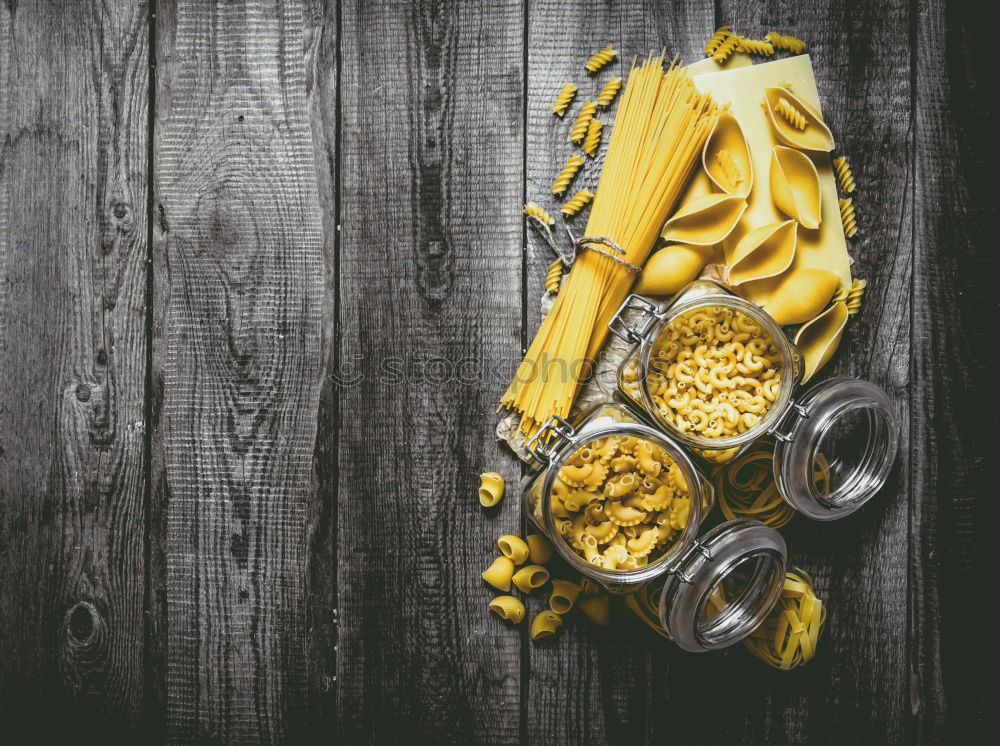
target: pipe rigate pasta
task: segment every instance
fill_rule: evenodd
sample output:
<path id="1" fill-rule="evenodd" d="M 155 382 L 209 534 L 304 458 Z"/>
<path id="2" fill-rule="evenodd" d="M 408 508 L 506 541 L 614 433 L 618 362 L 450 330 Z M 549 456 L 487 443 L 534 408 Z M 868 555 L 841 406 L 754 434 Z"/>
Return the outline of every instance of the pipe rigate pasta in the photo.
<path id="1" fill-rule="evenodd" d="M 805 323 L 815 317 L 828 305 L 841 279 L 835 273 L 819 268 L 799 268 L 789 272 L 774 290 L 763 308 L 778 324 L 785 325 Z"/>
<path id="2" fill-rule="evenodd" d="M 529 548 L 529 557 L 532 563 L 542 565 L 548 562 L 551 557 L 553 549 L 551 545 L 546 538 L 538 534 L 529 534 L 526 538 L 526 542 Z"/>
<path id="3" fill-rule="evenodd" d="M 524 204 L 523 212 L 529 219 L 533 219 L 548 226 L 552 226 L 555 222 L 553 217 L 543 208 L 534 202 L 528 202 Z"/>
<path id="4" fill-rule="evenodd" d="M 601 626 L 605 626 L 609 623 L 610 617 L 610 598 L 606 595 L 601 595 L 583 599 L 577 603 L 577 607 L 596 625 Z"/>
<path id="5" fill-rule="evenodd" d="M 851 167 L 845 155 L 832 160 L 837 178 L 843 191 L 849 194 L 855 191 L 856 186 Z"/>
<path id="6" fill-rule="evenodd" d="M 577 172 L 584 162 L 579 155 L 573 154 L 568 159 L 553 183 L 552 189 L 552 193 L 557 196 L 564 194 L 569 184 L 575 176 Z"/>
<path id="7" fill-rule="evenodd" d="M 494 597 L 489 604 L 489 609 L 494 612 L 502 619 L 509 621 L 514 624 L 520 623 L 524 618 L 526 611 L 523 602 L 513 596 L 507 595 Z"/>
<path id="8" fill-rule="evenodd" d="M 545 584 L 549 579 L 549 572 L 543 566 L 537 565 L 528 565 L 515 572 L 512 579 L 513 584 L 520 590 L 525 593 L 529 593 Z"/>
<path id="9" fill-rule="evenodd" d="M 708 194 L 695 197 L 683 203 L 674 216 L 665 223 L 661 236 L 665 241 L 706 246 L 714 245 L 725 239 L 734 229 L 747 208 L 747 201 L 743 196 L 723 194 Z"/>
<path id="10" fill-rule="evenodd" d="M 818 229 L 821 221 L 821 196 L 819 174 L 813 162 L 808 156 L 797 150 L 777 145 L 772 152 L 769 176 L 772 199 L 778 208 L 805 228 Z"/>
<path id="11" fill-rule="evenodd" d="M 558 614 L 563 615 L 569 612 L 573 607 L 577 599 L 581 592 L 581 587 L 567 580 L 553 579 L 552 584 L 552 591 L 550 597 L 550 608 Z"/>
<path id="12" fill-rule="evenodd" d="M 706 56 L 709 57 L 713 56 L 718 49 L 726 39 L 732 35 L 730 26 L 723 26 L 718 28 L 706 43 L 704 49 Z"/>
<path id="13" fill-rule="evenodd" d="M 813 107 L 801 99 L 792 91 L 783 87 L 778 86 L 765 88 L 764 106 L 775 134 L 782 143 L 803 150 L 822 152 L 830 152 L 835 146 L 833 135 L 821 117 Z"/>
<path id="14" fill-rule="evenodd" d="M 601 142 L 601 135 L 603 128 L 603 123 L 594 116 L 589 121 L 587 128 L 586 136 L 582 145 L 582 149 L 589 157 L 595 157 Z"/>
<path id="15" fill-rule="evenodd" d="M 794 258 L 797 234 L 797 223 L 793 219 L 762 226 L 748 232 L 739 242 L 734 250 L 731 264 L 727 267 L 726 272 L 729 283 L 736 286 L 753 281 L 777 276 L 784 272 L 791 264 Z"/>
<path id="16" fill-rule="evenodd" d="M 509 591 L 514 571 L 514 564 L 509 558 L 502 556 L 496 558 L 487 570 L 482 573 L 483 580 L 497 589 L 503 591 Z"/>
<path id="17" fill-rule="evenodd" d="M 772 609 L 762 625 L 755 630 L 744 642 L 744 646 L 759 659 L 780 670 L 789 670 L 808 663 L 814 656 L 826 621 L 826 608 L 815 594 L 811 577 L 802 570 L 792 569 L 786 573 L 784 587 L 778 602 Z"/>
<path id="18" fill-rule="evenodd" d="M 723 41 L 711 56 L 714 61 L 720 64 L 724 64 L 731 55 L 740 48 L 739 36 L 731 35 Z"/>
<path id="19" fill-rule="evenodd" d="M 588 127 L 593 118 L 596 113 L 597 105 L 596 101 L 589 100 L 584 103 L 570 132 L 569 136 L 569 140 L 576 144 L 582 143 L 588 131 Z"/>
<path id="20" fill-rule="evenodd" d="M 786 50 L 794 54 L 800 54 L 805 50 L 806 44 L 802 40 L 790 35 L 785 35 L 772 31 L 765 34 L 765 40 L 771 44 L 774 48 Z"/>
<path id="21" fill-rule="evenodd" d="M 695 246 L 683 244 L 674 244 L 660 249 L 649 258 L 637 281 L 634 292 L 646 295 L 673 295 L 695 279 L 707 263 L 712 254 L 712 246 Z"/>
<path id="22" fill-rule="evenodd" d="M 618 93 L 622 85 L 622 79 L 615 76 L 611 76 L 600 92 L 597 97 L 597 104 L 602 108 L 607 108 L 611 105 Z"/>
<path id="23" fill-rule="evenodd" d="M 852 198 L 839 199 L 840 211 L 845 235 L 848 239 L 856 236 L 858 231 L 855 212 Z"/>
<path id="24" fill-rule="evenodd" d="M 545 282 L 546 291 L 553 295 L 557 294 L 560 286 L 561 280 L 563 275 L 564 267 L 560 259 L 556 259 L 549 267 L 546 277 Z"/>
<path id="25" fill-rule="evenodd" d="M 552 107 L 552 113 L 562 118 L 570 105 L 577 92 L 577 86 L 571 82 L 567 82 L 560 91 L 555 100 Z"/>
<path id="26" fill-rule="evenodd" d="M 776 342 L 758 322 L 741 311 L 723 307 L 713 306 L 694 309 L 670 321 L 654 341 L 650 354 L 647 381 L 654 406 L 665 420 L 682 432 L 708 439 L 731 437 L 746 432 L 759 422 L 777 399 L 783 384 L 780 355 Z M 638 380 L 629 380 L 627 369 L 622 384 L 629 396 L 639 400 Z M 687 519 L 679 513 L 667 516 L 672 521 L 682 522 Z M 679 510 L 690 506 L 678 505 Z"/>
<path id="27" fill-rule="evenodd" d="M 591 56 L 584 64 L 588 72 L 595 73 L 605 66 L 616 57 L 617 53 L 610 44 L 603 49 Z"/>
<path id="28" fill-rule="evenodd" d="M 829 361 L 839 344 L 848 316 L 846 304 L 842 302 L 837 302 L 811 321 L 802 326 L 797 333 L 794 341 L 803 356 L 803 371 L 802 383 L 806 382 Z"/>
<path id="29" fill-rule="evenodd" d="M 533 640 L 539 640 L 554 635 L 562 627 L 562 619 L 560 615 L 550 610 L 542 610 L 532 620 L 530 632 Z"/>
<path id="30" fill-rule="evenodd" d="M 589 203 L 594 198 L 594 193 L 587 190 L 579 190 L 573 197 L 563 204 L 561 212 L 565 218 L 573 217 Z"/>
<path id="31" fill-rule="evenodd" d="M 529 549 L 527 543 L 519 537 L 512 535 L 503 535 L 498 540 L 498 546 L 504 556 L 511 560 L 514 565 L 520 565 L 524 563 L 528 557 L 529 553 Z"/>
<path id="32" fill-rule="evenodd" d="M 480 475 L 481 482 L 478 493 L 480 503 L 485 507 L 493 507 L 500 501 L 503 496 L 505 483 L 503 478 L 499 473 L 493 472 L 488 472 Z"/>
<path id="33" fill-rule="evenodd" d="M 743 37 L 739 37 L 739 51 L 749 54 L 760 56 L 772 56 L 775 51 L 771 43 L 765 40 L 754 40 Z"/>

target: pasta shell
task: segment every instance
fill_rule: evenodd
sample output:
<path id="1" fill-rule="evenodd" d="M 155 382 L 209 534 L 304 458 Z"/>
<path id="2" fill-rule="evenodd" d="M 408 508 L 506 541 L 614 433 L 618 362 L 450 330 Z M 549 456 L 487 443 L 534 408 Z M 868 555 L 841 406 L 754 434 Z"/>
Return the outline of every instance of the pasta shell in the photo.
<path id="1" fill-rule="evenodd" d="M 515 597 L 506 595 L 496 597 L 490 601 L 488 607 L 501 618 L 516 624 L 520 623 L 523 619 L 525 615 L 525 607 L 523 603 Z"/>
<path id="2" fill-rule="evenodd" d="M 529 557 L 532 563 L 537 564 L 545 564 L 551 557 L 553 549 L 548 540 L 538 534 L 529 534 L 526 538 L 526 543 L 529 549 Z"/>
<path id="3" fill-rule="evenodd" d="M 542 586 L 549 580 L 549 572 L 543 567 L 539 565 L 527 565 L 513 574 L 512 580 L 514 585 L 520 590 L 525 593 L 529 593 L 533 590 Z"/>
<path id="4" fill-rule="evenodd" d="M 610 616 L 610 599 L 606 594 L 585 599 L 578 604 L 578 608 L 595 624 L 600 626 L 604 626 L 608 624 Z"/>
<path id="5" fill-rule="evenodd" d="M 725 193 L 746 198 L 750 194 L 753 183 L 753 171 L 749 146 L 739 121 L 730 112 L 724 112 L 720 116 L 703 149 L 702 158 L 703 168 L 715 185 Z"/>
<path id="6" fill-rule="evenodd" d="M 789 267 L 794 257 L 798 224 L 793 219 L 762 226 L 748 232 L 740 241 L 735 249 L 732 262 L 727 269 L 728 282 L 735 286 L 751 281 L 777 276 Z"/>
<path id="7" fill-rule="evenodd" d="M 818 268 L 801 268 L 792 271 L 785 277 L 773 292 L 763 309 L 782 325 L 805 323 L 818 315 L 831 299 L 840 282 L 839 276 L 832 272 Z"/>
<path id="8" fill-rule="evenodd" d="M 712 246 L 697 246 L 682 244 L 674 244 L 658 250 L 648 259 L 639 277 L 634 292 L 649 295 L 672 295 L 676 293 L 696 278 L 711 256 Z"/>
<path id="9" fill-rule="evenodd" d="M 773 128 L 778 139 L 787 145 L 804 150 L 826 152 L 833 150 L 835 145 L 832 133 L 815 109 L 785 87 L 767 87 L 765 91 L 765 104 Z"/>
<path id="10" fill-rule="evenodd" d="M 505 483 L 503 478 L 498 472 L 488 472 L 480 475 L 481 482 L 478 493 L 481 505 L 485 507 L 492 507 L 496 505 L 503 496 Z"/>
<path id="11" fill-rule="evenodd" d="M 708 194 L 693 198 L 682 205 L 671 219 L 667 221 L 661 234 L 666 241 L 705 246 L 713 245 L 722 241 L 731 233 L 747 208 L 747 203 L 744 197 L 725 194 Z"/>
<path id="12" fill-rule="evenodd" d="M 780 210 L 807 229 L 818 229 L 821 219 L 821 197 L 818 171 L 810 158 L 798 150 L 777 145 L 773 150 L 770 167 L 770 185 L 773 201 Z"/>
<path id="13" fill-rule="evenodd" d="M 488 569 L 482 573 L 483 580 L 499 590 L 504 591 L 509 591 L 514 568 L 513 562 L 508 557 L 497 557 Z"/>
<path id="14" fill-rule="evenodd" d="M 525 541 L 514 535 L 505 535 L 498 538 L 498 546 L 504 556 L 511 560 L 514 565 L 519 565 L 525 562 L 529 553 L 529 548 Z"/>
<path id="15" fill-rule="evenodd" d="M 804 371 L 802 383 L 807 381 L 829 361 L 839 344 L 848 315 L 845 303 L 837 302 L 811 321 L 800 328 L 795 338 L 795 343 L 804 357 Z"/>
<path id="16" fill-rule="evenodd" d="M 555 579 L 552 582 L 552 591 L 550 597 L 550 608 L 555 612 L 559 614 L 566 614 L 572 609 L 581 591 L 581 587 L 567 580 Z"/>
<path id="17" fill-rule="evenodd" d="M 533 618 L 530 630 L 532 639 L 537 640 L 554 635 L 562 625 L 562 618 L 557 614 L 550 610 L 545 610 L 540 612 Z"/>

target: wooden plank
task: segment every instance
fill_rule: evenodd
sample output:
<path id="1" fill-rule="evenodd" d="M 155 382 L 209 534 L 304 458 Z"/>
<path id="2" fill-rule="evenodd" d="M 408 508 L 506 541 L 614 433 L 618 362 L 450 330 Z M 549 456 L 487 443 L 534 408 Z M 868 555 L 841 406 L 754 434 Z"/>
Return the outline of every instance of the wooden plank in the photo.
<path id="1" fill-rule="evenodd" d="M 112 1 L 100 4 L 10 3 L 0 4 L 0 371 L 0 651 L 0 714 L 6 734 L 31 733 L 37 742 L 103 736 L 126 741 L 142 719 L 144 552 L 144 390 L 147 360 L 145 309 L 147 290 L 147 150 L 148 28 L 146 3 Z"/>
<path id="2" fill-rule="evenodd" d="M 680 54 L 687 62 L 702 58 L 701 45 L 713 29 L 713 3 L 577 3 L 570 7 L 555 0 L 529 3 L 528 36 L 528 104 L 526 199 L 537 201 L 557 217 L 556 238 L 569 246 L 563 225 L 569 224 L 577 237 L 585 226 L 586 214 L 565 223 L 559 215 L 560 201 L 552 197 L 550 189 L 554 177 L 574 148 L 568 141 L 568 133 L 583 102 L 594 97 L 611 73 L 625 79 L 633 55 L 666 47 L 669 54 Z M 589 743 L 646 741 L 653 717 L 653 693 L 661 685 L 670 643 L 638 630 L 622 605 L 611 629 L 597 631 L 581 616 L 572 616 L 560 636 L 549 644 L 531 645 L 524 706 L 527 741 L 534 743 Z M 526 298 L 528 317 L 527 342 L 540 323 L 539 300 L 547 268 L 554 256 L 532 228 L 529 232 Z M 583 61 L 610 42 L 619 52 L 619 59 L 595 77 L 586 74 Z M 573 81 L 579 88 L 574 104 L 563 120 L 551 115 L 551 102 L 566 81 Z M 596 187 L 601 158 L 589 162 L 568 191 Z M 548 604 L 541 597 L 528 604 L 532 615 Z M 613 113 L 601 111 L 598 116 L 608 124 L 613 121 Z"/>
<path id="3" fill-rule="evenodd" d="M 988 28 L 970 4 L 921 1 L 916 3 L 915 78 L 915 136 L 913 317 L 911 526 L 910 707 L 914 716 L 913 738 L 922 742 L 986 742 L 992 729 L 986 693 L 991 675 L 987 650 L 961 619 L 969 601 L 991 585 L 987 529 L 996 522 L 996 495 L 991 485 L 989 460 L 999 420 L 991 391 L 998 359 L 995 324 L 998 313 L 994 242 L 999 221 L 990 178 L 996 167 L 995 130 L 998 96 L 985 46 Z"/>
<path id="4" fill-rule="evenodd" d="M 905 1 L 848 8 L 832 2 L 801 4 L 792 8 L 782 3 L 722 3 L 718 22 L 755 39 L 772 29 L 793 34 L 808 42 L 825 115 L 838 140 L 839 150 L 851 159 L 859 187 L 855 195 L 861 228 L 860 238 L 848 246 L 857 261 L 852 270 L 870 283 L 861 313 L 853 318 L 834 362 L 822 376 L 850 375 L 872 380 L 885 388 L 896 401 L 904 435 L 896 475 L 877 501 L 851 518 L 828 526 L 797 517 L 783 532 L 789 544 L 790 561 L 810 572 L 831 613 L 818 657 L 803 671 L 788 675 L 772 673 L 739 647 L 723 655 L 679 658 L 668 672 L 664 705 L 657 708 L 656 737 L 681 740 L 778 742 L 843 741 L 856 737 L 860 725 L 869 739 L 892 744 L 904 739 L 908 691 L 906 656 L 907 512 L 907 449 L 909 376 L 909 286 L 912 258 L 910 183 L 910 64 L 908 55 L 879 55 L 877 49 L 908 49 L 910 13 Z M 680 721 L 672 713 L 690 713 Z"/>
<path id="5" fill-rule="evenodd" d="M 517 468 L 501 455 L 493 434 L 494 410 L 518 357 L 520 324 L 523 82 L 523 14 L 520 2 L 430 4 L 353 2 L 342 5 L 340 309 L 339 381 L 338 626 L 337 687 L 340 738 L 344 742 L 394 743 L 401 734 L 418 743 L 508 743 L 519 738 L 520 635 L 486 610 L 491 594 L 478 576 L 496 553 L 496 536 L 518 529 Z M 507 476 L 509 495 L 495 512 L 483 512 L 477 501 L 478 472 L 497 469 Z"/>
<path id="6" fill-rule="evenodd" d="M 301 739 L 307 726 L 308 650 L 306 589 L 309 569 L 310 522 L 319 511 L 312 467 L 323 363 L 324 245 L 306 91 L 302 4 L 204 2 L 161 3 L 157 34 L 155 261 L 155 387 L 163 386 L 154 448 L 156 505 L 166 509 L 163 587 L 166 618 L 165 722 L 168 741 L 272 741 Z"/>

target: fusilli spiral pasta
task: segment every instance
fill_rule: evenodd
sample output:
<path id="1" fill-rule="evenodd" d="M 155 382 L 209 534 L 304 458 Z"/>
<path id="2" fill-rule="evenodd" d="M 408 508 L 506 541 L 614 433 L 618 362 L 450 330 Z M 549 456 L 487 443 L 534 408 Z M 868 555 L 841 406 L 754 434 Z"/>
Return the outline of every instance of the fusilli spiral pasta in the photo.
<path id="1" fill-rule="evenodd" d="M 552 113 L 562 118 L 570 105 L 578 90 L 576 85 L 571 82 L 567 82 L 563 87 L 557 96 L 552 107 Z"/>
<path id="2" fill-rule="evenodd" d="M 736 51 L 739 49 L 740 40 L 738 36 L 733 35 L 726 38 L 711 56 L 717 63 L 722 64 Z"/>
<path id="3" fill-rule="evenodd" d="M 571 217 L 575 215 L 587 205 L 594 197 L 594 193 L 587 190 L 580 190 L 569 200 L 562 205 L 562 213 L 564 217 Z"/>
<path id="4" fill-rule="evenodd" d="M 805 129 L 807 125 L 807 119 L 787 98 L 780 98 L 773 110 L 782 117 L 795 128 L 800 131 Z"/>
<path id="5" fill-rule="evenodd" d="M 594 157 L 600 145 L 603 123 L 599 120 L 592 117 L 589 122 L 586 135 L 582 147 L 583 151 L 590 157 Z"/>
<path id="6" fill-rule="evenodd" d="M 610 44 L 592 56 L 584 63 L 585 68 L 591 73 L 595 73 L 615 58 L 617 53 Z"/>
<path id="7" fill-rule="evenodd" d="M 839 288 L 832 298 L 832 303 L 845 302 L 849 316 L 855 314 L 860 310 L 861 303 L 867 284 L 866 280 L 862 279 L 855 279 L 849 288 Z"/>
<path id="8" fill-rule="evenodd" d="M 589 125 L 592 120 L 597 109 L 597 102 L 588 100 L 584 103 L 570 132 L 569 137 L 570 141 L 577 144 L 581 143 L 587 134 Z"/>
<path id="9" fill-rule="evenodd" d="M 726 149 L 722 149 L 716 152 L 716 159 L 720 169 L 721 174 L 729 185 L 735 189 L 738 184 L 742 181 L 744 177 L 739 165 L 732 151 Z"/>
<path id="10" fill-rule="evenodd" d="M 561 259 L 556 259 L 549 267 L 546 277 L 545 282 L 546 291 L 555 296 L 559 290 L 563 273 L 563 265 Z"/>
<path id="11" fill-rule="evenodd" d="M 771 43 L 767 41 L 749 39 L 744 37 L 739 37 L 739 50 L 746 53 L 761 56 L 772 56 L 775 50 Z"/>
<path id="12" fill-rule="evenodd" d="M 839 182 L 844 192 L 849 194 L 855 191 L 856 186 L 851 167 L 845 155 L 832 161 Z"/>
<path id="13" fill-rule="evenodd" d="M 857 235 L 858 231 L 854 206 L 852 198 L 839 199 L 841 217 L 846 238 L 852 238 Z"/>
<path id="14" fill-rule="evenodd" d="M 564 194 L 573 179 L 584 162 L 579 155 L 574 154 L 570 156 L 553 183 L 552 189 L 552 193 L 557 196 Z"/>
<path id="15" fill-rule="evenodd" d="M 524 205 L 523 214 L 540 222 L 550 226 L 554 224 L 554 218 L 543 208 L 534 202 L 529 202 Z"/>
<path id="16" fill-rule="evenodd" d="M 793 36 L 780 34 L 772 31 L 765 35 L 765 40 L 771 44 L 774 48 L 786 50 L 794 54 L 800 54 L 804 51 L 806 46 L 805 42 Z"/>
<path id="17" fill-rule="evenodd" d="M 704 49 L 706 56 L 711 57 L 718 49 L 727 38 L 731 36 L 731 29 L 727 26 L 723 26 L 718 28 L 706 43 Z"/>
<path id="18" fill-rule="evenodd" d="M 622 85 L 622 79 L 612 75 L 597 97 L 597 104 L 602 108 L 606 108 L 610 106 L 617 95 Z"/>

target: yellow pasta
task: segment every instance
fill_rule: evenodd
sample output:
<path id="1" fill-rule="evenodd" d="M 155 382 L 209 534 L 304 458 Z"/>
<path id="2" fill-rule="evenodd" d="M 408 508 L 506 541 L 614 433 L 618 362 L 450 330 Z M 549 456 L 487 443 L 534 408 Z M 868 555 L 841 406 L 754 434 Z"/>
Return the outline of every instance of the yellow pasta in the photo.
<path id="1" fill-rule="evenodd" d="M 778 323 L 782 325 L 801 324 L 813 319 L 823 310 L 831 299 L 840 281 L 839 276 L 832 272 L 818 268 L 799 268 L 790 271 L 773 292 L 763 308 Z"/>
<path id="2" fill-rule="evenodd" d="M 520 623 L 523 619 L 526 612 L 524 604 L 514 596 L 504 595 L 493 598 L 489 604 L 489 609 L 497 614 L 500 618 L 516 624 Z"/>
<path id="3" fill-rule="evenodd" d="M 529 534 L 526 538 L 526 542 L 529 548 L 529 557 L 532 563 L 542 565 L 548 562 L 551 557 L 553 549 L 550 543 L 542 536 L 538 534 Z"/>
<path id="4" fill-rule="evenodd" d="M 496 558 L 487 570 L 482 573 L 482 577 L 484 581 L 501 591 L 509 591 L 514 571 L 514 564 L 509 558 L 502 556 Z"/>
<path id="5" fill-rule="evenodd" d="M 557 96 L 552 107 L 552 113 L 562 118 L 567 110 L 576 94 L 578 89 L 572 82 L 568 82 L 563 87 Z"/>
<path id="6" fill-rule="evenodd" d="M 731 28 L 727 26 L 723 26 L 718 28 L 705 45 L 704 50 L 707 57 L 712 57 L 726 39 L 732 35 Z"/>
<path id="7" fill-rule="evenodd" d="M 534 202 L 528 202 L 524 205 L 523 214 L 539 222 L 550 226 L 554 224 L 554 218 L 543 208 Z"/>
<path id="8" fill-rule="evenodd" d="M 773 202 L 780 210 L 806 228 L 815 230 L 819 227 L 821 220 L 821 196 L 819 174 L 811 159 L 800 151 L 788 147 L 776 146 L 772 152 L 769 180 Z"/>
<path id="9" fill-rule="evenodd" d="M 793 127 L 798 130 L 804 130 L 807 125 L 807 121 L 805 115 L 795 108 L 788 99 L 783 97 L 778 99 L 776 106 L 774 107 L 774 111 L 787 121 Z"/>
<path id="10" fill-rule="evenodd" d="M 802 326 L 797 333 L 794 341 L 803 356 L 803 371 L 802 383 L 806 382 L 831 359 L 839 344 L 848 316 L 846 304 L 842 302 L 835 302 L 825 311 L 811 321 Z"/>
<path id="11" fill-rule="evenodd" d="M 781 597 L 761 626 L 752 633 L 744 642 L 745 647 L 759 659 L 780 670 L 788 670 L 806 664 L 814 657 L 826 619 L 826 608 L 814 592 L 811 576 L 798 569 L 787 572 Z"/>
<path id="12" fill-rule="evenodd" d="M 550 610 L 543 610 L 534 617 L 531 624 L 531 636 L 533 640 L 539 640 L 554 635 L 562 627 L 562 620 L 561 616 Z"/>
<path id="13" fill-rule="evenodd" d="M 780 529 L 794 517 L 795 511 L 781 496 L 774 479 L 773 443 L 761 441 L 757 443 L 730 463 L 715 468 L 713 482 L 721 511 L 728 521 L 737 518 L 751 518 Z"/>
<path id="14" fill-rule="evenodd" d="M 693 245 L 714 245 L 725 239 L 735 228 L 747 207 L 746 199 L 742 196 L 723 194 L 708 194 L 695 197 L 685 201 L 674 215 L 665 224 L 661 235 L 665 241 L 683 243 Z"/>
<path id="15" fill-rule="evenodd" d="M 549 267 L 545 281 L 546 292 L 554 295 L 558 293 L 564 268 L 561 259 L 556 259 Z"/>
<path id="16" fill-rule="evenodd" d="M 793 220 L 765 225 L 750 231 L 739 241 L 733 253 L 732 262 L 726 269 L 729 284 L 736 285 L 777 276 L 784 272 L 791 264 L 794 257 L 797 233 L 797 223 Z"/>
<path id="17" fill-rule="evenodd" d="M 697 246 L 682 244 L 674 244 L 660 249 L 651 256 L 644 267 L 634 289 L 636 293 L 661 296 L 675 294 L 696 278 L 711 257 L 713 250 L 711 246 Z"/>
<path id="18" fill-rule="evenodd" d="M 569 184 L 585 161 L 579 156 L 575 154 L 570 156 L 558 175 L 552 186 L 552 193 L 557 196 L 564 194 Z"/>
<path id="19" fill-rule="evenodd" d="M 820 152 L 829 152 L 836 146 L 831 132 L 816 110 L 790 90 L 779 86 L 765 88 L 764 104 L 775 134 L 782 143 L 799 149 Z"/>
<path id="20" fill-rule="evenodd" d="M 610 44 L 603 49 L 596 53 L 587 60 L 584 65 L 588 72 L 595 73 L 609 63 L 616 57 L 617 53 Z"/>
<path id="21" fill-rule="evenodd" d="M 561 615 L 568 613 L 573 607 L 581 591 L 581 587 L 567 580 L 555 579 L 552 582 L 552 591 L 550 597 L 550 608 L 557 613 Z"/>
<path id="22" fill-rule="evenodd" d="M 753 183 L 753 171 L 748 142 L 739 121 L 729 112 L 723 112 L 705 145 L 702 156 L 703 169 L 713 184 L 727 194 L 745 197 L 749 196 Z M 693 184 L 692 191 L 697 186 Z"/>
<path id="23" fill-rule="evenodd" d="M 765 35 L 765 40 L 771 44 L 774 48 L 786 50 L 794 54 L 801 54 L 806 48 L 805 42 L 793 36 L 785 35 L 775 32 L 770 32 Z"/>
<path id="24" fill-rule="evenodd" d="M 499 473 L 493 472 L 488 472 L 480 475 L 481 483 L 479 489 L 479 502 L 485 507 L 494 507 L 503 497 L 505 484 L 503 478 Z"/>
<path id="25" fill-rule="evenodd" d="M 504 556 L 511 560 L 514 565 L 520 565 L 524 563 L 528 557 L 529 553 L 529 548 L 525 541 L 519 537 L 512 535 L 505 535 L 498 538 L 498 546 Z"/>
<path id="26" fill-rule="evenodd" d="M 513 575 L 512 580 L 515 586 L 523 592 L 529 593 L 545 584 L 549 579 L 549 573 L 543 566 L 537 565 L 527 565 L 519 570 Z"/>
<path id="27" fill-rule="evenodd" d="M 582 150 L 589 156 L 594 158 L 600 145 L 603 123 L 599 120 L 595 118 L 591 118 L 587 127 L 586 136 L 582 145 Z"/>
<path id="28" fill-rule="evenodd" d="M 839 199 L 841 217 L 846 238 L 852 238 L 856 236 L 858 231 L 855 212 L 852 198 Z"/>
<path id="29" fill-rule="evenodd" d="M 713 60 L 720 64 L 724 64 L 733 53 L 739 49 L 740 45 L 739 36 L 731 35 L 722 42 L 711 56 Z"/>
<path id="30" fill-rule="evenodd" d="M 855 279 L 850 287 L 838 289 L 831 300 L 835 303 L 844 301 L 849 315 L 854 315 L 860 310 L 861 302 L 867 284 L 866 280 L 860 279 Z"/>
<path id="31" fill-rule="evenodd" d="M 622 85 L 622 79 L 615 76 L 611 76 L 600 92 L 597 97 L 597 104 L 602 108 L 607 108 L 611 105 L 618 93 Z"/>
<path id="32" fill-rule="evenodd" d="M 739 37 L 739 50 L 746 53 L 761 56 L 772 56 L 775 51 L 771 43 L 767 41 L 748 39 L 744 37 Z"/>
<path id="33" fill-rule="evenodd" d="M 610 598 L 606 595 L 601 595 L 584 599 L 577 604 L 579 609 L 595 624 L 599 626 L 605 626 L 609 623 L 610 617 Z"/>
<path id="34" fill-rule="evenodd" d="M 563 204 L 562 209 L 563 216 L 567 218 L 574 216 L 588 204 L 594 198 L 594 193 L 587 190 L 579 190 L 573 197 Z"/>
<path id="35" fill-rule="evenodd" d="M 582 106 L 569 135 L 569 140 L 574 143 L 578 144 L 582 143 L 588 132 L 588 127 L 596 112 L 597 106 L 597 102 L 588 100 Z"/>
<path id="36" fill-rule="evenodd" d="M 837 178 L 844 192 L 849 194 L 854 192 L 856 187 L 851 167 L 845 155 L 832 160 Z"/>

